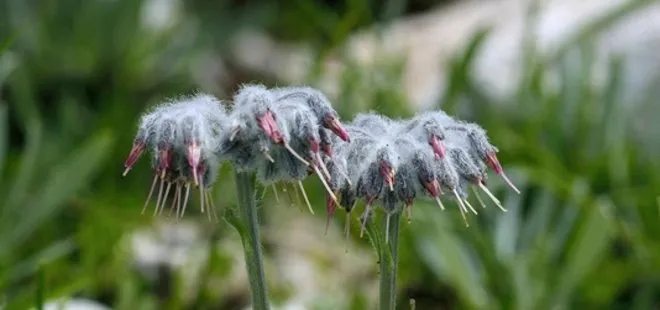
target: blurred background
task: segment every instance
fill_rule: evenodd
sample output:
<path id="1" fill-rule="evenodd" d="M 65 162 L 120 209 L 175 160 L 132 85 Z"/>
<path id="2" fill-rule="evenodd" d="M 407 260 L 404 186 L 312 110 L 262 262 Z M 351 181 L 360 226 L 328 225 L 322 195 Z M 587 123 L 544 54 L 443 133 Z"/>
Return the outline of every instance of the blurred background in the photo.
<path id="1" fill-rule="evenodd" d="M 465 228 L 455 207 L 443 212 L 426 200 L 415 203 L 412 223 L 402 225 L 398 302 L 400 309 L 409 309 L 412 299 L 417 309 L 657 309 L 660 305 L 660 105 L 660 5 L 658 1 L 484 0 L 209 1 L 195 0 L 0 0 L 0 309 L 29 309 L 43 302 L 64 303 L 66 309 L 249 309 L 248 287 L 238 234 L 225 221 L 211 223 L 193 207 L 182 221 L 140 213 L 151 181 L 149 162 L 143 159 L 125 179 L 120 176 L 142 111 L 170 97 L 202 90 L 227 100 L 242 82 L 259 82 L 269 85 L 309 84 L 326 92 L 346 122 L 357 112 L 374 110 L 392 117 L 408 117 L 421 110 L 441 108 L 460 118 L 481 123 L 500 150 L 500 161 L 523 193 L 517 196 L 493 175 L 490 184 L 509 210 L 506 214 L 490 205 Z M 267 191 L 260 207 L 267 276 L 273 306 L 282 309 L 374 309 L 377 297 L 378 260 L 367 239 L 359 239 L 357 230 L 344 242 L 341 210 L 325 235 L 324 192 L 317 179 L 304 182 L 317 215 L 310 215 L 288 188 Z M 213 193 L 220 214 L 236 203 L 230 167 L 224 165 Z"/>

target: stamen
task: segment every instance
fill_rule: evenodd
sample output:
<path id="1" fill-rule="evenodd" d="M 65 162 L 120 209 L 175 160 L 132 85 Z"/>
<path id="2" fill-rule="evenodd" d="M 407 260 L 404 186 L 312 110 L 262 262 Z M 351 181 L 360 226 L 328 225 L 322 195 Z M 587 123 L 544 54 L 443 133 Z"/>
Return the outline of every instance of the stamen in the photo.
<path id="1" fill-rule="evenodd" d="M 296 204 L 299 208 L 301 212 L 303 212 L 302 203 L 298 187 L 297 188 L 294 184 L 290 184 L 293 189 L 295 197 L 295 202 Z"/>
<path id="2" fill-rule="evenodd" d="M 489 197 L 503 212 L 507 212 L 507 210 L 502 206 L 500 201 L 492 194 L 488 188 L 481 183 L 478 183 L 480 188 L 486 193 Z"/>
<path id="3" fill-rule="evenodd" d="M 445 212 L 445 208 L 439 196 L 436 196 L 434 197 L 436 202 L 443 212 L 444 210 Z"/>
<path id="4" fill-rule="evenodd" d="M 477 211 L 474 209 L 467 199 L 465 199 L 464 202 L 475 215 L 478 215 Z"/>
<path id="5" fill-rule="evenodd" d="M 493 152 L 487 154 L 485 159 L 488 164 L 497 174 L 501 176 L 508 185 L 509 186 L 518 194 L 520 194 L 520 192 L 517 188 L 508 177 L 505 173 L 495 153 Z"/>
<path id="6" fill-rule="evenodd" d="M 180 216 L 182 216 L 181 211 L 182 207 L 182 203 L 183 189 L 182 184 L 178 184 L 177 186 L 179 190 L 179 194 L 177 197 L 177 202 L 176 215 L 177 221 Z"/>
<path id="7" fill-rule="evenodd" d="M 229 139 L 232 143 L 235 139 L 240 130 L 240 127 L 234 127 L 236 128 L 232 129 L 231 134 Z"/>
<path id="8" fill-rule="evenodd" d="M 290 146 L 288 143 L 283 143 L 284 147 L 295 157 L 305 165 L 308 166 L 310 165 L 308 161 L 307 161 L 299 154 L 292 148 Z"/>
<path id="9" fill-rule="evenodd" d="M 483 201 L 478 192 L 475 188 L 471 186 L 470 188 L 472 192 L 473 192 L 476 197 L 476 198 L 481 206 L 481 207 L 485 209 L 486 207 L 485 203 Z"/>
<path id="10" fill-rule="evenodd" d="M 200 203 L 201 213 L 205 213 L 205 206 L 204 191 L 204 187 L 203 182 L 204 181 L 200 180 L 199 190 L 200 194 Z"/>
<path id="11" fill-rule="evenodd" d="M 173 209 L 174 211 L 177 206 L 177 201 L 180 201 L 181 189 L 181 185 L 178 183 L 177 183 L 175 188 L 175 192 L 170 209 L 169 214 L 168 212 L 168 217 L 172 215 Z"/>
<path id="12" fill-rule="evenodd" d="M 508 185 L 518 194 L 520 194 L 520 191 L 518 189 L 508 177 L 502 170 L 501 176 Z"/>
<path id="13" fill-rule="evenodd" d="M 154 174 L 153 180 L 146 200 L 142 209 L 141 214 L 144 214 L 148 205 L 152 197 L 156 184 L 158 180 L 158 175 L 156 174 Z"/>
<path id="14" fill-rule="evenodd" d="M 155 216 L 158 214 L 162 213 L 162 212 L 167 201 L 168 195 L 172 184 L 171 182 L 167 182 L 167 186 L 160 205 L 161 206 L 157 205 L 155 210 L 153 216 Z"/>
<path id="15" fill-rule="evenodd" d="M 341 206 L 341 205 L 338 201 L 334 193 L 329 186 L 323 176 L 320 172 L 317 167 L 313 165 L 313 169 L 314 169 L 318 176 L 320 181 L 321 181 L 327 192 L 336 204 L 337 206 Z"/>
<path id="16" fill-rule="evenodd" d="M 185 192 L 185 196 L 183 202 L 183 207 L 181 215 L 181 217 L 182 219 L 185 214 L 186 209 L 189 198 L 190 188 L 190 183 L 186 183 L 185 187 L 186 191 Z"/>
<path id="17" fill-rule="evenodd" d="M 198 185 L 199 183 L 199 176 L 197 171 L 197 167 L 193 167 L 193 180 L 195 185 Z"/>
<path id="18" fill-rule="evenodd" d="M 275 199 L 276 197 L 276 202 L 279 203 L 280 201 L 276 186 L 274 185 L 276 184 L 272 184 L 272 189 L 274 193 Z"/>
<path id="19" fill-rule="evenodd" d="M 463 203 L 463 202 L 455 188 L 453 191 L 453 192 L 455 196 L 458 201 L 459 205 L 459 209 L 462 217 L 467 228 L 468 226 L 469 228 L 469 224 L 466 217 L 465 213 L 467 210 L 467 209 Z"/>
<path id="20" fill-rule="evenodd" d="M 344 233 L 345 237 L 344 243 L 345 249 L 345 253 L 348 253 L 348 241 L 350 233 L 350 222 L 351 224 L 350 217 L 350 212 L 347 211 L 345 215 L 345 224 Z"/>
<path id="21" fill-rule="evenodd" d="M 319 153 L 314 153 L 317 159 L 317 165 L 321 167 L 321 171 L 324 173 L 325 177 L 329 180 L 331 179 L 331 176 L 327 167 L 323 161 Z"/>
<path id="22" fill-rule="evenodd" d="M 213 200 L 213 198 L 212 191 L 206 191 L 205 194 L 207 201 L 207 208 L 210 208 L 212 214 L 216 222 L 220 221 L 219 220 L 216 210 L 216 206 Z"/>
<path id="23" fill-rule="evenodd" d="M 371 205 L 369 204 L 367 204 L 363 214 L 364 218 L 362 220 L 360 232 L 360 238 L 362 238 L 366 227 L 366 223 L 369 217 L 371 210 Z"/>
<path id="24" fill-rule="evenodd" d="M 386 244 L 390 243 L 389 242 L 389 230 L 390 224 L 391 214 L 388 212 L 386 216 Z"/>
<path id="25" fill-rule="evenodd" d="M 305 190 L 303 185 L 301 181 L 297 181 L 298 185 L 301 191 L 305 201 L 311 214 L 314 215 L 314 212 L 312 208 Z"/>
<path id="26" fill-rule="evenodd" d="M 268 160 L 272 163 L 275 163 L 275 161 L 273 157 L 269 154 L 268 150 L 262 150 L 263 154 L 266 158 Z"/>
<path id="27" fill-rule="evenodd" d="M 157 194 L 156 211 L 157 211 L 159 205 L 160 205 L 162 197 L 163 190 L 165 179 L 165 170 L 163 170 L 160 177 L 160 183 L 158 195 Z M 154 214 L 155 216 L 155 213 Z"/>

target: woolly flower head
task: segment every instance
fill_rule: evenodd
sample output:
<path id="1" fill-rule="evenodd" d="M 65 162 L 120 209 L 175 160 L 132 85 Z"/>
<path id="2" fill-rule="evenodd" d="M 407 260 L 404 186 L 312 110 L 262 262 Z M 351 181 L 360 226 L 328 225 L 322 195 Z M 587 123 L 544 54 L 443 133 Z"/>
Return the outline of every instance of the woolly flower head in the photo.
<path id="1" fill-rule="evenodd" d="M 441 208 L 445 209 L 440 198 L 446 193 L 457 202 L 466 225 L 468 225 L 466 216 L 467 212 L 478 213 L 467 200 L 467 188 L 473 186 L 485 192 L 497 206 L 504 210 L 500 203 L 485 186 L 487 166 L 503 177 L 514 190 L 518 191 L 505 175 L 495 155 L 497 150 L 489 141 L 485 131 L 478 125 L 457 120 L 440 111 L 433 111 L 420 114 L 408 120 L 394 120 L 372 113 L 359 114 L 347 128 L 347 132 L 353 138 L 352 143 L 345 143 L 337 140 L 333 141 L 335 153 L 326 159 L 330 175 L 331 190 L 341 195 L 340 201 L 343 208 L 350 212 L 358 199 L 363 199 L 367 205 L 362 216 L 362 232 L 372 210 L 373 204 L 379 199 L 388 216 L 399 211 L 401 205 L 406 206 L 410 216 L 411 207 L 414 199 L 420 196 L 432 196 Z M 329 218 L 333 215 L 337 205 L 328 199 L 327 209 Z"/>
<path id="2" fill-rule="evenodd" d="M 203 94 L 197 94 L 193 96 L 181 98 L 161 104 L 145 114 L 140 120 L 132 148 L 126 161 L 124 175 L 126 175 L 145 151 L 151 154 L 154 177 L 145 206 L 149 203 L 150 199 L 159 180 L 160 184 L 157 199 L 155 214 L 163 209 L 170 190 L 174 184 L 175 190 L 172 209 L 176 206 L 177 215 L 184 212 L 192 183 L 199 187 L 202 212 L 204 212 L 204 202 L 210 203 L 211 198 L 205 190 L 210 188 L 214 182 L 220 161 L 215 152 L 215 148 L 227 123 L 227 114 L 221 102 L 211 95 Z"/>
<path id="3" fill-rule="evenodd" d="M 234 107 L 229 117 L 230 123 L 228 129 L 219 142 L 217 152 L 220 156 L 229 160 L 239 169 L 256 172 L 261 182 L 267 184 L 278 182 L 297 182 L 301 188 L 301 180 L 315 172 L 328 190 L 327 180 L 330 176 L 322 158 L 332 153 L 331 137 L 333 133 L 339 140 L 349 142 L 349 136 L 339 120 L 338 115 L 328 100 L 321 92 L 309 87 L 291 87 L 268 89 L 261 85 L 244 85 L 234 96 Z M 334 200 L 333 192 L 329 191 Z"/>

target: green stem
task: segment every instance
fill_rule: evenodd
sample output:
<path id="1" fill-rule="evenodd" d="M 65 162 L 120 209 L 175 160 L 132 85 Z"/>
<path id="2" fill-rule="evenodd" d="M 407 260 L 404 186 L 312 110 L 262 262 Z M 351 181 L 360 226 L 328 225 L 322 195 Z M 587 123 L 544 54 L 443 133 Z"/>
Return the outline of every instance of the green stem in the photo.
<path id="1" fill-rule="evenodd" d="M 383 236 L 388 236 L 389 240 L 386 240 L 387 244 L 381 244 L 380 267 L 380 309 L 385 310 L 392 310 L 396 308 L 396 283 L 398 267 L 398 248 L 399 234 L 400 212 L 396 212 L 391 215 L 389 227 L 386 225 L 386 221 L 383 221 Z"/>
<path id="2" fill-rule="evenodd" d="M 242 172 L 235 170 L 235 179 L 238 197 L 240 220 L 244 226 L 242 238 L 249 281 L 250 285 L 252 306 L 254 310 L 264 310 L 269 309 L 267 289 L 263 267 L 263 260 L 259 232 L 258 212 L 256 206 L 256 199 L 253 175 L 248 172 Z"/>

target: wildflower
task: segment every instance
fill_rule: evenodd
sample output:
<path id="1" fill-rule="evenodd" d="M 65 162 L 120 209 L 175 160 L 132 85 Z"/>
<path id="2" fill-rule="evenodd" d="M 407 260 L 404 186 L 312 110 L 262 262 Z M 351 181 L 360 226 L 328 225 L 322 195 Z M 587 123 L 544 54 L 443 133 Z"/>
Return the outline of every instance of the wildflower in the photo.
<path id="1" fill-rule="evenodd" d="M 387 226 L 391 215 L 401 210 L 400 206 L 407 210 L 409 221 L 412 212 L 411 208 L 415 198 L 425 196 L 434 198 L 441 209 L 445 209 L 440 197 L 447 192 L 456 201 L 466 226 L 469 226 L 466 214 L 471 213 L 478 214 L 477 210 L 468 202 L 466 188 L 473 186 L 482 191 L 502 210 L 506 211 L 485 185 L 487 166 L 496 171 L 514 190 L 518 191 L 506 176 L 495 156 L 497 149 L 489 143 L 485 131 L 477 125 L 454 119 L 441 111 L 433 111 L 420 114 L 408 120 L 395 120 L 373 113 L 360 114 L 345 128 L 352 139 L 352 143 L 333 140 L 334 153 L 326 156 L 330 174 L 330 184 L 333 191 L 339 193 L 347 214 L 351 211 L 356 200 L 361 199 L 365 201 L 366 207 L 361 217 L 361 235 L 377 201 L 379 201 L 387 214 Z M 327 203 L 328 219 L 333 216 L 336 206 L 329 199 Z M 348 176 L 342 175 L 342 171 L 347 172 Z M 345 226 L 348 234 L 348 220 Z M 478 197 L 483 207 L 483 201 Z"/>
<path id="2" fill-rule="evenodd" d="M 316 174 L 326 189 L 334 204 L 339 204 L 329 185 L 330 174 L 324 157 L 332 154 L 332 139 L 329 132 L 333 133 L 343 141 L 349 141 L 349 136 L 340 121 L 337 113 L 323 94 L 315 89 L 307 87 L 292 87 L 269 89 L 262 85 L 243 85 L 234 96 L 234 108 L 229 115 L 230 128 L 220 141 L 217 150 L 220 157 L 230 160 L 240 169 L 257 172 L 257 176 L 263 184 L 268 185 L 278 182 L 286 182 L 297 183 L 312 214 L 312 209 L 302 184 L 302 180 L 312 173 Z"/>
<path id="3" fill-rule="evenodd" d="M 162 213 L 170 191 L 174 185 L 174 195 L 171 206 L 171 211 L 176 210 L 177 218 L 184 214 L 189 198 L 191 185 L 198 186 L 200 194 L 200 206 L 203 214 L 206 206 L 210 209 L 207 213 L 210 218 L 212 212 L 215 217 L 215 208 L 209 190 L 215 180 L 220 161 L 215 152 L 215 147 L 227 121 L 227 116 L 223 106 L 217 99 L 210 95 L 204 94 L 198 94 L 191 97 L 186 97 L 161 104 L 146 114 L 141 118 L 133 145 L 125 164 L 125 176 L 147 149 L 151 154 L 154 175 L 151 187 L 143 209 L 143 214 L 159 182 L 159 187 L 154 215 Z"/>
<path id="4" fill-rule="evenodd" d="M 280 182 L 296 184 L 309 208 L 313 212 L 301 180 L 315 173 L 327 191 L 326 209 L 328 216 L 325 228 L 339 206 L 347 211 L 346 233 L 350 230 L 348 217 L 358 199 L 365 201 L 366 206 L 361 216 L 361 235 L 377 201 L 387 212 L 388 223 L 391 215 L 405 209 L 410 220 L 414 199 L 425 196 L 433 198 L 441 209 L 445 210 L 441 197 L 445 195 L 456 201 L 466 226 L 468 213 L 479 214 L 467 200 L 469 187 L 481 205 L 485 206 L 477 191 L 483 191 L 501 210 L 507 211 L 486 186 L 487 168 L 494 170 L 510 187 L 519 192 L 504 172 L 496 156 L 497 148 L 489 142 L 486 132 L 478 125 L 454 119 L 442 111 L 425 112 L 407 120 L 395 120 L 373 113 L 358 114 L 348 126 L 342 125 L 337 114 L 326 97 L 320 91 L 307 87 L 286 87 L 269 89 L 262 85 L 251 84 L 242 86 L 233 98 L 233 109 L 228 114 L 218 100 L 209 95 L 200 94 L 159 105 L 141 118 L 133 145 L 126 161 L 124 176 L 130 170 L 146 150 L 151 154 L 154 177 L 143 212 L 158 185 L 155 214 L 162 212 L 170 190 L 175 188 L 171 209 L 183 216 L 192 185 L 199 187 L 202 213 L 205 205 L 212 205 L 208 191 L 213 183 L 221 161 L 228 160 L 240 170 L 253 171 L 265 186 Z"/>

